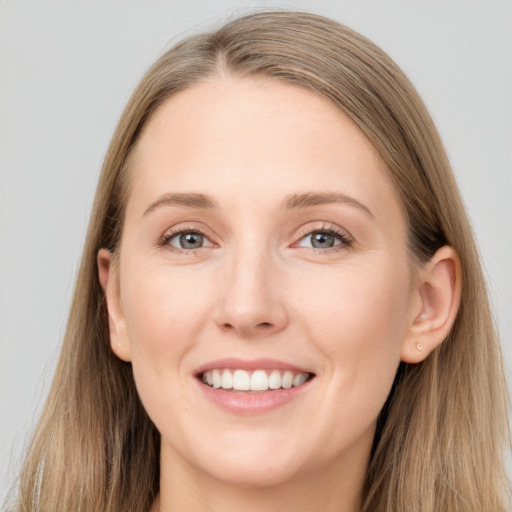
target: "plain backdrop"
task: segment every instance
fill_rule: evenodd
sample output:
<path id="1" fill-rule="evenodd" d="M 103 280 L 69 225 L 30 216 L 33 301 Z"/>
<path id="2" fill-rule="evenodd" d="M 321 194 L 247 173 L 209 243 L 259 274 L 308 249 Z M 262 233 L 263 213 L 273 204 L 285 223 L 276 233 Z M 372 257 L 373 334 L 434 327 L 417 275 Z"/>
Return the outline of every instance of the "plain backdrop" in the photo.
<path id="1" fill-rule="evenodd" d="M 217 26 L 219 22 L 261 7 L 299 8 L 333 17 L 366 35 L 389 53 L 407 73 L 422 95 L 443 137 L 477 236 L 506 356 L 507 372 L 511 374 L 512 362 L 512 3 L 498 0 L 466 1 L 343 1 L 335 0 L 262 2 L 216 0 L 160 1 L 155 0 L 47 1 L 0 0 L 0 431 L 0 503 L 18 469 L 22 453 L 49 388 L 64 329 L 96 181 L 107 145 L 124 105 L 142 73 L 169 45 L 184 35 Z"/>

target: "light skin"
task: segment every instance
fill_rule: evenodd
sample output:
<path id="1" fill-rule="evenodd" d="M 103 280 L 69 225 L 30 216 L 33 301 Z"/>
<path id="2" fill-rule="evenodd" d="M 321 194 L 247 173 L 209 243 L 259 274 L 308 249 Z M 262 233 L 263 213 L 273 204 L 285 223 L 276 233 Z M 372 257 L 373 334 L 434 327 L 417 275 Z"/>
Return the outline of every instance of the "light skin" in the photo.
<path id="1" fill-rule="evenodd" d="M 98 253 L 100 280 L 106 293 L 112 349 L 120 359 L 131 362 L 140 398 L 162 437 L 160 494 L 152 511 L 334 511 L 355 512 L 360 510 L 360 496 L 378 415 L 387 397 L 400 361 L 419 363 L 444 340 L 454 320 L 460 298 L 460 265 L 454 250 L 443 246 L 426 265 L 413 270 L 407 250 L 407 228 L 401 206 L 383 160 L 362 132 L 342 113 L 310 91 L 265 78 L 238 78 L 216 77 L 177 94 L 161 106 L 144 131 L 133 156 L 133 173 L 118 264 L 105 249 Z M 293 400 L 265 412 L 244 414 L 223 409 L 205 397 L 195 371 L 201 365 L 220 358 L 275 359 L 306 369 L 315 376 Z M 182 233 L 202 233 L 204 238 L 192 237 L 198 248 L 184 247 Z"/>

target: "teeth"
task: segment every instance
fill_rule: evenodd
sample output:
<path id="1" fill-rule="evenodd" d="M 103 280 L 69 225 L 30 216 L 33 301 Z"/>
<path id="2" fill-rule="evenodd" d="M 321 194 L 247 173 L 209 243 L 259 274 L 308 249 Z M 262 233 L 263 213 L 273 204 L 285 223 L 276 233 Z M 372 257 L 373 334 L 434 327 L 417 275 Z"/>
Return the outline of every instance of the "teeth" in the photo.
<path id="1" fill-rule="evenodd" d="M 293 383 L 293 373 L 290 371 L 286 371 L 282 377 L 282 386 L 284 389 L 288 389 L 292 387 Z"/>
<path id="2" fill-rule="evenodd" d="M 250 390 L 264 391 L 268 389 L 268 378 L 264 370 L 256 370 L 252 375 L 250 379 Z"/>
<path id="3" fill-rule="evenodd" d="M 281 388 L 281 384 L 282 380 L 281 378 L 281 374 L 278 370 L 274 370 L 270 373 L 269 380 L 269 388 L 272 389 L 277 389 Z"/>
<path id="4" fill-rule="evenodd" d="M 303 373 L 301 373 L 294 376 L 292 384 L 294 388 L 295 387 L 299 386 L 305 382 L 307 378 L 307 375 Z"/>
<path id="5" fill-rule="evenodd" d="M 232 389 L 233 387 L 233 376 L 231 372 L 224 370 L 222 374 L 221 383 L 221 385 L 223 389 Z"/>
<path id="6" fill-rule="evenodd" d="M 213 370 L 212 373 L 212 377 L 213 387 L 216 388 L 220 388 L 221 386 L 221 376 L 219 370 Z"/>
<path id="7" fill-rule="evenodd" d="M 222 388 L 227 390 L 232 389 L 236 391 L 263 391 L 281 389 L 281 388 L 288 389 L 302 385 L 308 378 L 310 374 L 302 372 L 282 371 L 275 369 L 270 371 L 262 370 L 256 370 L 251 373 L 240 369 L 235 370 L 225 369 L 215 369 L 213 370 L 204 372 L 201 378 L 203 383 L 207 384 L 215 389 Z"/>
<path id="8" fill-rule="evenodd" d="M 233 377 L 233 389 L 243 391 L 250 390 L 250 378 L 248 372 L 241 370 L 235 370 Z"/>

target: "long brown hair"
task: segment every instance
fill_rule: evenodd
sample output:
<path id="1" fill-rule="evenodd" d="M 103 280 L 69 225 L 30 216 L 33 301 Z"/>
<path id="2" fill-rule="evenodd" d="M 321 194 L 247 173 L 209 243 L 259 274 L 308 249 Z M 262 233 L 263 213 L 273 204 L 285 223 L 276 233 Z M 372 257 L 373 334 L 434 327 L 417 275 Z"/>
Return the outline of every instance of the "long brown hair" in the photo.
<path id="1" fill-rule="evenodd" d="M 414 366 L 401 363 L 390 395 L 379 420 L 362 499 L 364 512 L 508 511 L 508 488 L 503 459 L 505 446 L 509 446 L 508 401 L 498 339 L 490 313 L 487 292 L 469 223 L 440 138 L 417 92 L 395 63 L 370 41 L 339 23 L 313 14 L 285 11 L 255 13 L 232 21 L 215 32 L 190 37 L 166 52 L 148 71 L 130 99 L 112 139 L 100 177 L 60 360 L 46 406 L 29 450 L 21 478 L 16 512 L 122 511 L 147 512 L 159 490 L 159 435 L 138 399 L 130 364 L 120 361 L 110 349 L 104 296 L 98 280 L 97 251 L 104 246 L 115 253 L 120 239 L 129 184 L 129 156 L 142 131 L 160 105 L 173 94 L 219 73 L 241 76 L 263 75 L 312 90 L 348 115 L 370 139 L 386 163 L 408 219 L 410 260 L 421 266 L 445 243 L 455 248 L 462 262 L 462 303 L 448 339 L 423 362 Z"/>

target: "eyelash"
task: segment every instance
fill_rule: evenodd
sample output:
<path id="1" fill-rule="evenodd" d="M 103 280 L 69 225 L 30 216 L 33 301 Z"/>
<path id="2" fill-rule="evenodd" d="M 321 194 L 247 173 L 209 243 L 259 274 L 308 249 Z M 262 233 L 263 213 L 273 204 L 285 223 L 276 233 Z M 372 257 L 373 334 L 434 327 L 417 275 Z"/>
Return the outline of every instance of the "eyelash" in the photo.
<path id="1" fill-rule="evenodd" d="M 189 233 L 196 233 L 208 238 L 205 232 L 200 229 L 190 226 L 186 226 L 179 229 L 173 230 L 167 232 L 159 239 L 158 244 L 159 247 L 164 247 L 174 253 L 177 253 L 189 255 L 194 255 L 198 249 L 181 249 L 171 246 L 169 243 L 170 240 L 178 235 Z"/>
<path id="2" fill-rule="evenodd" d="M 332 247 L 326 249 L 310 247 L 317 253 L 328 253 L 337 252 L 352 246 L 353 240 L 347 236 L 347 234 L 334 226 L 323 225 L 319 228 L 304 230 L 297 242 L 302 240 L 306 237 L 318 232 L 329 234 L 340 240 L 341 243 Z M 200 229 L 192 227 L 185 227 L 174 231 L 167 232 L 159 239 L 158 244 L 159 247 L 165 247 L 172 252 L 190 255 L 194 255 L 200 249 L 181 249 L 174 247 L 169 244 L 170 240 L 178 235 L 189 233 L 197 233 L 208 239 L 208 235 Z"/>
<path id="3" fill-rule="evenodd" d="M 325 254 L 326 253 L 338 252 L 351 247 L 354 241 L 348 236 L 346 232 L 342 231 L 338 227 L 323 224 L 320 228 L 310 229 L 304 231 L 300 236 L 299 241 L 300 241 L 306 237 L 318 232 L 323 233 L 327 233 L 339 239 L 341 243 L 332 247 L 326 249 L 318 248 L 311 248 L 317 253 Z"/>

